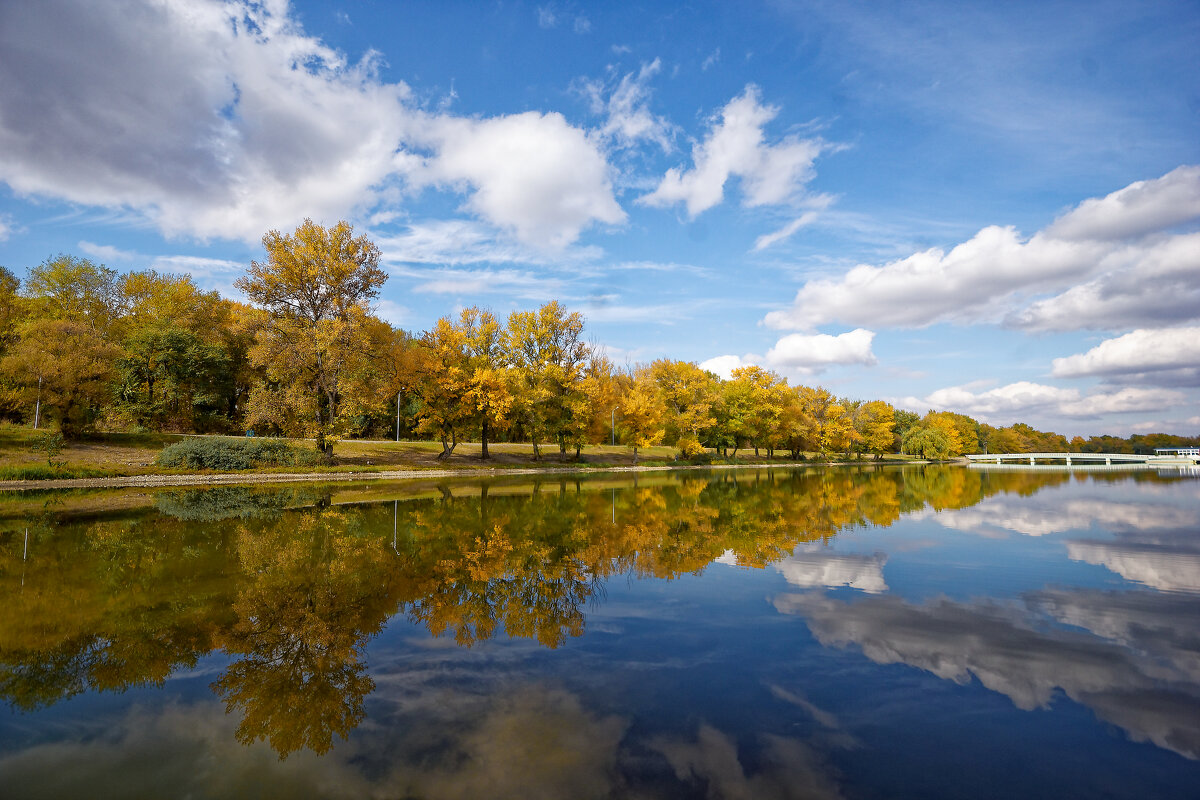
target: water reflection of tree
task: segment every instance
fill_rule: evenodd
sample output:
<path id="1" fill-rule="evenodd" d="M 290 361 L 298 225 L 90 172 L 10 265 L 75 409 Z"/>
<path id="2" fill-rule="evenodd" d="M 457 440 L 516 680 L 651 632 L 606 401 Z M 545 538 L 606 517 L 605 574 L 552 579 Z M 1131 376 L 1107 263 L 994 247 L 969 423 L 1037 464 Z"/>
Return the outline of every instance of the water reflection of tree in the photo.
<path id="1" fill-rule="evenodd" d="M 364 526 L 361 512 L 325 509 L 295 516 L 288 524 L 245 525 L 237 534 L 236 550 L 242 573 L 233 607 L 237 620 L 226 632 L 223 644 L 226 652 L 239 657 L 212 686 L 226 701 L 227 710 L 243 713 L 236 735 L 243 744 L 266 738 L 282 757 L 304 746 L 320 754 L 329 750 L 334 736 L 344 737 L 364 718 L 363 699 L 374 687 L 361 657 L 366 639 L 380 630 L 397 600 L 388 592 L 386 552 Z"/>
<path id="2" fill-rule="evenodd" d="M 1001 491 L 1029 492 L 1062 479 L 1053 473 L 976 473 L 958 467 L 913 470 L 829 470 L 689 475 L 661 487 L 629 485 L 599 492 L 573 480 L 542 484 L 531 494 L 480 494 L 403 503 L 332 507 L 319 497 L 310 509 L 289 508 L 308 499 L 294 491 L 176 492 L 159 506 L 171 514 L 129 516 L 77 524 L 51 517 L 38 523 L 35 558 L 25 563 L 18 529 L 0 532 L 0 589 L 9 604 L 0 619 L 0 694 L 19 709 L 46 705 L 80 692 L 156 684 L 210 652 L 223 649 L 234 660 L 212 687 L 242 719 L 237 736 L 244 742 L 266 739 L 282 756 L 304 747 L 322 753 L 362 721 L 364 698 L 373 688 L 364 659 L 365 644 L 397 612 L 466 646 L 504 633 L 556 647 L 584 631 L 586 606 L 602 597 L 606 582 L 619 575 L 670 579 L 702 570 L 717 557 L 731 553 L 741 565 L 761 567 L 790 554 L 799 543 L 828 540 L 850 526 L 892 524 L 905 510 L 962 507 Z"/>

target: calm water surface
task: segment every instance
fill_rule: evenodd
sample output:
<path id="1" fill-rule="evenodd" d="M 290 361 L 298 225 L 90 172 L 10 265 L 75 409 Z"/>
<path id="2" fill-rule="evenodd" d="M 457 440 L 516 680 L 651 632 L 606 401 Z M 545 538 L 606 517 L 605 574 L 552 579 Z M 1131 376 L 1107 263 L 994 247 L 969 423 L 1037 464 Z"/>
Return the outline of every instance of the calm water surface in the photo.
<path id="1" fill-rule="evenodd" d="M 486 483 L 11 494 L 0 497 L 0 789 L 2 797 L 694 798 L 1053 797 L 1197 798 L 1200 794 L 1200 478 L 1186 473 L 928 469 L 719 471 Z"/>

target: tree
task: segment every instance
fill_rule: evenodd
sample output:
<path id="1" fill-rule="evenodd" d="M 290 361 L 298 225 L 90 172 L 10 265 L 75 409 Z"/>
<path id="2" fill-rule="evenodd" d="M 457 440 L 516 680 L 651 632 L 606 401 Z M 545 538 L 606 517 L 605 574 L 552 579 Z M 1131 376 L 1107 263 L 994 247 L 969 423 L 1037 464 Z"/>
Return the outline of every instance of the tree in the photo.
<path id="1" fill-rule="evenodd" d="M 777 375 L 758 366 L 751 365 L 733 370 L 731 375 L 733 387 L 726 397 L 732 408 L 738 409 L 736 415 L 731 415 L 731 421 L 736 421 L 742 437 L 749 440 L 757 456 L 761 446 L 771 447 L 782 409 L 782 390 L 786 390 L 786 382 Z M 735 442 L 735 456 L 737 447 Z"/>
<path id="2" fill-rule="evenodd" d="M 119 349 L 109 344 L 84 323 L 70 320 L 37 319 L 29 322 L 22 328 L 20 341 L 13 346 L 0 364 L 0 371 L 23 390 L 23 399 L 27 407 L 38 407 L 42 415 L 56 417 L 64 438 L 74 438 L 91 423 L 95 413 L 109 396 L 114 363 L 120 353 Z"/>
<path id="3" fill-rule="evenodd" d="M 620 403 L 622 414 L 622 426 L 625 430 L 627 445 L 632 448 L 636 466 L 639 448 L 649 447 L 661 441 L 665 433 L 664 422 L 667 411 L 652 375 L 648 368 L 640 368 L 630 378 Z"/>
<path id="4" fill-rule="evenodd" d="M 555 300 L 532 312 L 513 312 L 503 336 L 508 362 L 514 369 L 516 413 L 533 445 L 535 459 L 540 457 L 539 443 L 549 437 L 559 441 L 561 451 L 565 453 L 573 409 L 578 407 L 578 394 L 582 391 L 580 383 L 588 352 L 587 344 L 582 340 L 584 317 L 577 312 L 569 313 Z"/>
<path id="5" fill-rule="evenodd" d="M 192 331 L 163 325 L 141 327 L 125 339 L 125 355 L 115 363 L 118 373 L 117 396 L 139 425 L 160 429 L 166 426 L 181 430 L 196 430 L 201 418 L 215 416 L 222 411 L 222 403 L 232 379 L 227 355 L 221 347 L 206 343 Z"/>
<path id="6" fill-rule="evenodd" d="M 84 324 L 94 332 L 106 334 L 122 312 L 124 300 L 118 284 L 116 272 L 89 260 L 62 254 L 30 270 L 24 285 L 25 294 L 33 300 L 36 317 L 70 320 Z"/>
<path id="7" fill-rule="evenodd" d="M 481 433 L 481 460 L 489 459 L 488 447 L 489 435 L 492 431 L 505 429 L 508 425 L 514 401 L 507 369 L 507 355 L 503 346 L 503 332 L 494 315 L 490 311 L 472 307 L 461 311 L 460 321 L 465 339 L 467 378 L 466 400 L 478 423 Z"/>
<path id="8" fill-rule="evenodd" d="M 694 363 L 661 359 L 651 363 L 650 371 L 658 387 L 667 410 L 666 427 L 666 440 L 676 445 L 686 458 L 703 452 L 701 441 L 716 423 L 713 411 L 719 392 L 719 385 L 715 376 L 702 370 Z"/>
<path id="9" fill-rule="evenodd" d="M 450 456 L 457 445 L 461 431 L 470 423 L 472 416 L 468 399 L 470 381 L 466 336 L 464 330 L 447 317 L 442 317 L 422 338 L 423 355 L 418 368 L 420 375 L 419 391 L 423 402 L 419 415 L 420 420 L 419 431 L 436 435 L 441 441 L 443 449 L 437 458 L 444 459 Z"/>
<path id="10" fill-rule="evenodd" d="M 906 432 L 903 443 L 904 451 L 928 460 L 944 460 L 952 456 L 954 444 L 944 428 L 922 425 L 910 429 Z"/>
<path id="11" fill-rule="evenodd" d="M 168 326 L 184 329 L 211 341 L 220 336 L 227 324 L 230 302 L 221 299 L 216 291 L 205 292 L 199 289 L 190 276 L 163 274 L 153 270 L 128 273 L 120 279 L 120 288 L 125 308 L 124 323 L 135 330 L 149 326 Z"/>
<path id="12" fill-rule="evenodd" d="M 354 237 L 352 226 L 343 221 L 327 229 L 307 219 L 291 235 L 272 230 L 262 238 L 268 261 L 262 263 L 255 261 L 235 285 L 270 314 L 270 323 L 261 331 L 250 358 L 265 371 L 270 384 L 258 390 L 258 397 L 251 397 L 252 417 L 268 422 L 301 424 L 315 435 L 317 448 L 331 457 L 334 438 L 346 420 L 348 398 L 343 394 L 342 377 L 369 355 L 361 349 L 361 333 L 370 311 L 369 304 L 387 278 L 379 266 L 380 250 L 365 236 Z"/>
<path id="13" fill-rule="evenodd" d="M 856 408 L 853 418 L 853 424 L 859 436 L 860 445 L 867 451 L 875 454 L 877 461 L 883 453 L 891 448 L 893 443 L 894 409 L 884 401 L 876 400 L 861 404 Z"/>

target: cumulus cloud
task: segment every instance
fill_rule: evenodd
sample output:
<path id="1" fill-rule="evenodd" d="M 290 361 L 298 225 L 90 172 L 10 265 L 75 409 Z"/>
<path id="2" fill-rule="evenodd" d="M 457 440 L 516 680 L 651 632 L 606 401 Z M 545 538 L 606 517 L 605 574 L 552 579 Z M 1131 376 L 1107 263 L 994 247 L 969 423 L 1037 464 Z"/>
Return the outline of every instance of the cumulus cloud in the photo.
<path id="1" fill-rule="evenodd" d="M 948 387 L 934 391 L 922 399 L 913 397 L 901 400 L 902 406 L 919 409 L 951 410 L 990 420 L 1027 415 L 1033 413 L 1050 413 L 1072 417 L 1093 417 L 1115 413 L 1159 411 L 1183 404 L 1187 398 L 1180 392 L 1168 389 L 1128 387 L 1113 391 L 1097 391 L 1084 396 L 1078 389 L 1056 387 L 1024 380 L 984 391 L 976 391 L 968 386 Z"/>
<path id="2" fill-rule="evenodd" d="M 1200 369 L 1200 327 L 1183 327 L 1155 330 L 1139 329 L 1125 335 L 1105 341 L 1085 353 L 1053 359 L 1053 373 L 1054 377 L 1071 378 L 1097 376 L 1108 377 L 1124 377 L 1164 371 L 1175 373 L 1181 370 L 1194 372 Z"/>
<path id="3" fill-rule="evenodd" d="M 970 508 L 935 511 L 925 510 L 912 515 L 914 519 L 931 519 L 946 528 L 986 536 L 1012 532 L 1033 537 L 1100 526 L 1111 531 L 1177 530 L 1191 525 L 1192 515 L 1188 508 L 1138 503 L 1123 503 L 1092 497 L 1064 501 L 1060 494 L 1054 494 L 1042 501 L 1035 497 L 1015 502 L 1007 498 L 989 498 Z"/>
<path id="4" fill-rule="evenodd" d="M 1053 296 L 1038 300 L 1008 314 L 1003 322 L 1010 327 L 1033 331 L 1053 331 L 1087 329 L 1115 330 L 1139 327 L 1166 326 L 1197 318 L 1200 302 L 1200 233 L 1175 235 L 1158 242 L 1144 244 L 1137 259 Z"/>
<path id="5" fill-rule="evenodd" d="M 742 358 L 736 355 L 724 355 L 708 359 L 702 362 L 698 365 L 700 369 L 711 372 L 726 380 L 730 380 L 732 371 L 745 365 Z"/>
<path id="6" fill-rule="evenodd" d="M 692 218 L 723 201 L 725 185 L 733 176 L 741 179 L 742 205 L 749 207 L 787 203 L 796 200 L 813 175 L 813 161 L 829 146 L 819 139 L 804 139 L 791 135 L 774 144 L 767 143 L 763 128 L 780 112 L 777 107 L 762 104 L 759 88 L 749 84 L 742 94 L 730 101 L 713 122 L 706 138 L 692 147 L 693 169 L 671 168 L 654 191 L 639 198 L 638 203 L 655 207 L 669 207 L 682 202 Z"/>
<path id="7" fill-rule="evenodd" d="M 595 221 L 611 224 L 623 223 L 626 214 L 614 200 L 607 161 L 583 130 L 571 126 L 560 113 L 525 113 L 488 119 L 429 117 L 414 133 L 414 140 L 432 145 L 436 153 L 411 169 L 410 180 L 416 185 L 431 185 L 472 190 L 465 207 L 510 232 L 525 243 L 559 249 L 572 243 L 586 226 Z"/>
<path id="8" fill-rule="evenodd" d="M 715 357 L 702 362 L 699 366 L 728 380 L 733 369 L 754 364 L 771 369 L 783 370 L 806 375 L 816 374 L 832 366 L 857 364 L 871 366 L 878 363 L 871 349 L 875 333 L 864 329 L 857 329 L 840 335 L 818 334 L 791 334 L 780 338 L 764 357 L 748 354 L 744 356 L 726 355 Z"/>
<path id="9" fill-rule="evenodd" d="M 1164 591 L 1182 591 L 1200 593 L 1200 553 L 1162 546 L 1157 544 L 1078 541 L 1068 543 L 1068 556 L 1074 560 L 1103 566 L 1129 580 Z"/>
<path id="10" fill-rule="evenodd" d="M 973 676 L 987 689 L 1006 695 L 1021 710 L 1051 707 L 1059 690 L 1101 718 L 1123 728 L 1134 741 L 1146 741 L 1193 759 L 1200 757 L 1200 685 L 1186 662 L 1162 663 L 1156 651 L 1162 648 L 1126 638 L 1143 632 L 1132 625 L 1112 639 L 1104 625 L 1089 633 L 1046 624 L 1046 611 L 1066 609 L 1065 596 L 1030 595 L 1024 608 L 986 603 L 960 603 L 942 597 L 918 606 L 896 596 L 877 596 L 846 603 L 819 593 L 779 595 L 773 603 L 781 613 L 803 616 L 813 634 L 823 645 L 843 648 L 856 644 L 867 658 L 879 664 L 903 663 L 963 685 Z M 1135 599 L 1140 616 L 1155 618 L 1150 631 L 1156 643 L 1194 635 L 1195 601 L 1180 603 L 1161 595 Z M 1131 605 L 1117 601 L 1109 605 Z"/>
<path id="11" fill-rule="evenodd" d="M 1090 198 L 1056 220 L 1045 232 L 1051 237 L 1067 240 L 1096 240 L 1129 238 L 1159 231 L 1200 217 L 1200 164 L 1180 167 L 1157 179 L 1136 182 L 1102 198 Z"/>
<path id="12" fill-rule="evenodd" d="M 791 585 L 802 587 L 848 587 L 875 594 L 887 591 L 887 585 L 883 575 L 883 567 L 888 557 L 881 553 L 870 555 L 829 553 L 814 547 L 800 546 L 794 554 L 776 563 L 775 567 Z"/>
<path id="13" fill-rule="evenodd" d="M 766 361 L 770 366 L 795 368 L 804 371 L 817 371 L 827 366 L 843 364 L 875 365 L 877 361 L 871 349 L 875 332 L 860 328 L 840 335 L 818 334 L 814 335 L 790 334 L 779 339 L 766 355 Z"/>
<path id="14" fill-rule="evenodd" d="M 615 146 L 625 148 L 632 147 L 644 140 L 655 143 L 666 153 L 672 149 L 673 126 L 663 118 L 655 115 L 649 109 L 650 92 L 648 85 L 650 79 L 661 71 L 661 59 L 642 65 L 638 71 L 624 74 L 614 85 L 602 80 L 580 82 L 579 88 L 588 100 L 593 113 L 605 115 L 605 121 L 596 133 L 605 141 Z"/>
<path id="15" fill-rule="evenodd" d="M 417 111 L 407 85 L 380 81 L 374 51 L 355 64 L 301 29 L 284 2 L 261 3 L 209 0 L 120 0 L 99 4 L 65 0 L 0 5 L 0 69 L 7 77 L 0 86 L 0 178 L 19 193 L 137 212 L 166 234 L 255 240 L 270 228 L 290 227 L 306 216 L 331 221 L 395 201 L 397 188 L 433 186 L 466 195 L 465 208 L 529 244 L 552 249 L 568 245 L 592 222 L 616 224 L 625 218 L 613 197 L 605 159 L 586 134 L 555 114 L 526 113 L 483 120 Z"/>
<path id="16" fill-rule="evenodd" d="M 0 89 L 0 177 L 19 193 L 51 196 L 86 205 L 137 208 L 166 233 L 253 238 L 269 228 L 307 216 L 334 217 L 346 213 L 388 172 L 407 86 L 382 84 L 374 78 L 375 53 L 354 65 L 298 28 L 279 4 L 257 5 L 205 1 L 149 3 L 127 0 L 102 4 L 52 0 L 34 4 L 5 4 L 0 12 L 0 70 L 7 76 Z"/>
<path id="17" fill-rule="evenodd" d="M 1171 233 L 1177 226 L 1200 219 L 1200 206 L 1191 199 L 1200 194 L 1200 167 L 1182 167 L 1157 180 L 1140 182 L 1102 199 L 1087 201 L 1028 239 L 1012 227 L 989 226 L 947 252 L 938 247 L 881 265 L 858 264 L 840 276 L 810 280 L 800 288 L 791 308 L 770 313 L 764 321 L 771 327 L 805 329 L 832 322 L 917 327 L 943 322 L 964 324 L 1005 321 L 1016 327 L 1039 329 L 1110 328 L 1133 322 L 1148 328 L 1197 315 L 1192 297 L 1200 297 L 1200 250 L 1195 233 Z"/>

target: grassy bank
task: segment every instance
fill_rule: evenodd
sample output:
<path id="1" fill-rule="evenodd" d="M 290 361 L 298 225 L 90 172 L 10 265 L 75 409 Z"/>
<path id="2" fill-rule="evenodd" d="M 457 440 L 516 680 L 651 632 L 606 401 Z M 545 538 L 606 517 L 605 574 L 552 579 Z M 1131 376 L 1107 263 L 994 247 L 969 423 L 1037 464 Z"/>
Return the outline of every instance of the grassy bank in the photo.
<path id="1" fill-rule="evenodd" d="M 401 442 L 345 440 L 335 446 L 333 463 L 298 471 L 336 474 L 340 472 L 379 472 L 395 470 L 457 470 L 468 474 L 471 470 L 512 468 L 617 467 L 633 466 L 633 452 L 624 446 L 596 445 L 583 448 L 577 460 L 573 450 L 563 455 L 556 447 L 542 447 L 540 459 L 534 460 L 532 445 L 525 443 L 489 444 L 490 459 L 482 460 L 479 443 L 460 443 L 451 458 L 439 460 L 440 442 Z M 0 426 L 0 477 L 1 481 L 184 474 L 197 471 L 161 467 L 154 462 L 165 446 L 193 437 L 175 434 L 123 433 L 98 433 L 79 441 L 64 442 L 61 450 L 48 461 L 46 454 L 32 449 L 40 436 L 28 427 Z M 676 449 L 660 446 L 640 449 L 637 464 L 649 466 L 676 465 Z M 740 450 L 736 459 L 715 458 L 715 464 L 751 464 L 794 463 L 784 452 L 771 459 L 754 455 L 753 450 Z M 299 470 L 285 467 L 262 467 L 238 472 L 242 474 L 288 473 Z M 311 440 L 290 440 L 298 448 L 313 448 Z M 817 454 L 806 454 L 811 460 Z"/>

